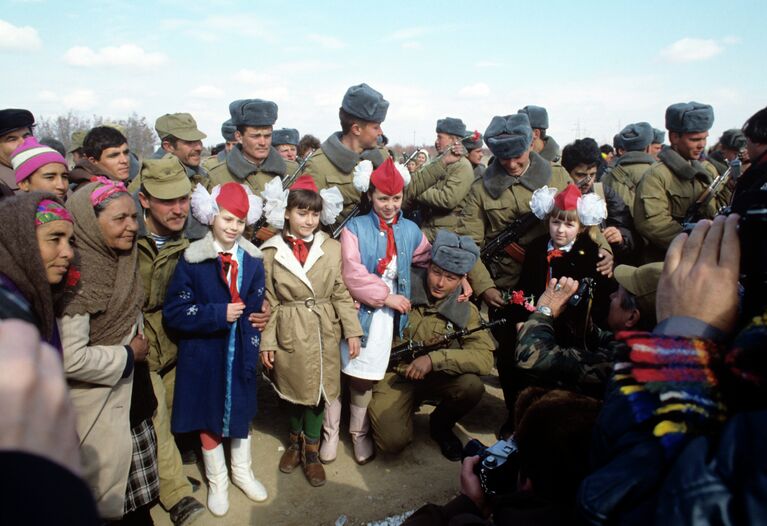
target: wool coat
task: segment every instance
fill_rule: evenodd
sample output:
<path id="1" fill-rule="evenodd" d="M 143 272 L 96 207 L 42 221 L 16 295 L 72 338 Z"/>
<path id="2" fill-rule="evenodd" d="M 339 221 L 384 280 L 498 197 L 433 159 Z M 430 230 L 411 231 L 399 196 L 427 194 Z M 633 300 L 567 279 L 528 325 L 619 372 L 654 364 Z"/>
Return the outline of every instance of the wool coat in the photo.
<path id="1" fill-rule="evenodd" d="M 274 368 L 268 373 L 278 395 L 289 402 L 309 406 L 316 406 L 323 400 L 328 403 L 340 396 L 340 338 L 359 337 L 363 334 L 354 304 L 341 276 L 341 244 L 323 232 L 316 232 L 303 268 L 281 235 L 270 238 L 262 246 L 266 276 L 266 297 L 272 307 L 272 314 L 262 336 L 261 351 L 275 351 Z"/>
<path id="2" fill-rule="evenodd" d="M 261 335 L 247 320 L 250 314 L 261 310 L 264 294 L 264 270 L 260 250 L 242 237 L 238 240 L 238 258 L 242 261 L 238 273 L 241 279 L 238 291 L 246 307 L 239 321 L 235 322 L 233 345 L 230 345 L 230 330 L 233 324 L 226 321 L 227 304 L 232 303 L 229 287 L 222 274 L 220 259 L 210 233 L 206 237 L 191 244 L 178 263 L 166 295 L 163 316 L 166 325 L 180 334 L 176 379 L 171 427 L 174 433 L 206 430 L 225 437 L 244 438 L 248 436 L 250 422 L 257 413 L 256 386 L 256 371 Z"/>

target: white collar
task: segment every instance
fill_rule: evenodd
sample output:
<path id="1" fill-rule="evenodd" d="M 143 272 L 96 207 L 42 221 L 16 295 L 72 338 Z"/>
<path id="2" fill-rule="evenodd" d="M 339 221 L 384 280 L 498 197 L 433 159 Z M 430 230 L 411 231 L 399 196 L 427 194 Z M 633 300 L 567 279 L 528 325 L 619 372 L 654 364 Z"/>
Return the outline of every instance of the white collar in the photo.
<path id="1" fill-rule="evenodd" d="M 558 248 L 561 251 L 566 253 L 569 252 L 572 248 L 575 242 L 575 240 L 573 240 L 573 241 L 562 247 Z M 547 251 L 553 251 L 551 250 L 558 249 L 554 246 L 552 241 L 550 240 L 548 244 Z"/>
<path id="2" fill-rule="evenodd" d="M 223 248 L 219 242 L 213 237 L 213 244 L 216 252 L 221 253 L 227 253 L 236 255 L 238 251 L 239 245 L 236 239 L 231 249 L 227 250 Z"/>

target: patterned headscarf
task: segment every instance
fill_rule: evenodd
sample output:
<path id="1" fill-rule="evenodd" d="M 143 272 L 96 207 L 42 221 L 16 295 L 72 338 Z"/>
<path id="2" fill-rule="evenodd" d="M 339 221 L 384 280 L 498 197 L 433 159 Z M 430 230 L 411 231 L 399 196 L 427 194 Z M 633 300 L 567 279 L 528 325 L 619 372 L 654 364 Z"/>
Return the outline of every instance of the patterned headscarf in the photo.
<path id="1" fill-rule="evenodd" d="M 35 215 L 35 227 L 40 226 L 46 223 L 59 220 L 67 221 L 74 224 L 74 220 L 68 210 L 61 203 L 48 199 L 44 199 L 38 204 Z"/>

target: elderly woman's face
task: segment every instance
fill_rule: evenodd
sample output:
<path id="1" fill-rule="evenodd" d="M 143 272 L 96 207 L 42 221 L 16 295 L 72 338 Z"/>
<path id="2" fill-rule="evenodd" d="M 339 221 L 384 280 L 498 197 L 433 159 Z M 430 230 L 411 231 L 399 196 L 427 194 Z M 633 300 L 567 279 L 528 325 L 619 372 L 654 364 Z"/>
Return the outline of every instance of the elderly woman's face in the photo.
<path id="1" fill-rule="evenodd" d="M 36 226 L 36 235 L 43 265 L 49 284 L 54 285 L 60 283 L 66 275 L 74 255 L 73 245 L 74 241 L 74 228 L 72 222 L 61 220 L 56 220 Z"/>
<path id="2" fill-rule="evenodd" d="M 136 207 L 134 201 L 130 195 L 126 193 L 110 201 L 97 217 L 101 232 L 106 244 L 111 248 L 118 251 L 130 251 L 135 243 L 138 227 Z"/>

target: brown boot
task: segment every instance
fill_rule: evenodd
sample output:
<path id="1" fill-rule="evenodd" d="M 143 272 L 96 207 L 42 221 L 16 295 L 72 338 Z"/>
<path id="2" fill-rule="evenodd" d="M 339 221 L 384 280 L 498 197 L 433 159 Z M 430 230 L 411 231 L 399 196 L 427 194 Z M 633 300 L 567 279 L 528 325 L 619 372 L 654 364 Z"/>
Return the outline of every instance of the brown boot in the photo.
<path id="1" fill-rule="evenodd" d="M 303 465 L 303 469 L 308 481 L 312 486 L 316 487 L 324 485 L 326 481 L 326 477 L 324 469 L 319 459 L 319 439 L 311 439 L 303 435 L 302 452 L 301 460 Z"/>
<path id="2" fill-rule="evenodd" d="M 279 461 L 279 468 L 282 473 L 291 473 L 301 462 L 302 447 L 301 440 L 302 435 L 291 431 L 289 435 L 289 444 Z"/>

